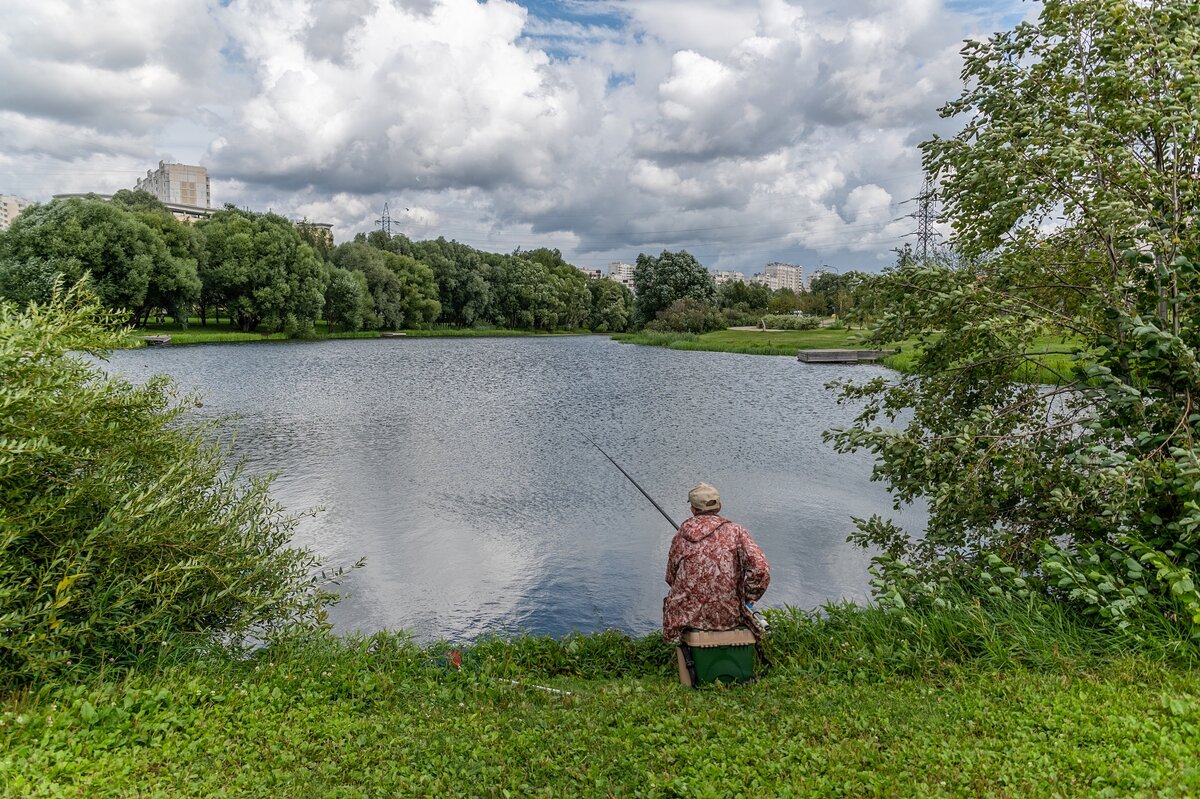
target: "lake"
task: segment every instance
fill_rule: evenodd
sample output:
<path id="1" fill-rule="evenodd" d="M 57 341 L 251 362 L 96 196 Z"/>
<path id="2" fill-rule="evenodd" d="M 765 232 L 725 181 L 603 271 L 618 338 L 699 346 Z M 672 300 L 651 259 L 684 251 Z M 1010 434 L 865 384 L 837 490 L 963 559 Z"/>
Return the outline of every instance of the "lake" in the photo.
<path id="1" fill-rule="evenodd" d="M 151 348 L 114 352 L 109 367 L 136 381 L 164 372 L 203 397 L 205 417 L 237 416 L 235 449 L 253 472 L 275 472 L 274 495 L 293 512 L 321 506 L 319 514 L 301 521 L 294 543 L 315 550 L 327 566 L 367 562 L 342 583 L 343 599 L 330 614 L 339 632 L 409 629 L 421 640 L 467 641 L 489 633 L 561 634 L 615 628 L 642 635 L 660 626 L 666 555 L 673 530 L 646 499 L 586 440 L 591 435 L 679 522 L 688 516 L 686 491 L 702 479 L 721 490 L 725 515 L 748 527 L 772 565 L 772 585 L 759 606 L 815 606 L 830 600 L 866 598 L 870 554 L 846 543 L 851 515 L 894 514 L 883 487 L 870 482 L 869 455 L 839 456 L 821 441 L 821 432 L 853 417 L 824 386 L 832 378 L 877 376 L 882 367 L 803 364 L 791 358 L 679 351 L 620 344 L 603 337 L 542 337 L 534 338 L 409 338 Z M 910 530 L 921 530 L 924 514 L 912 509 L 895 517 Z"/>

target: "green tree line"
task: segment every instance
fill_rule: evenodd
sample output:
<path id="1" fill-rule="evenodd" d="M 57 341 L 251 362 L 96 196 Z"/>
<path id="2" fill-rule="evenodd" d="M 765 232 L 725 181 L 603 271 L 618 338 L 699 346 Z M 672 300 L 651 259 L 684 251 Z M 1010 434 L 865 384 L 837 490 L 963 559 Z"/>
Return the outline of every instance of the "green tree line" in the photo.
<path id="1" fill-rule="evenodd" d="M 334 247 L 320 231 L 273 214 L 254 213 L 229 206 L 194 224 L 181 223 L 148 193 L 122 190 L 107 202 L 97 198 L 65 198 L 27 209 L 0 238 L 0 297 L 22 305 L 47 302 L 57 279 L 71 285 L 90 273 L 92 289 L 105 307 L 127 313 L 126 322 L 140 326 L 169 317 L 182 326 L 195 316 L 203 326 L 224 319 L 242 331 L 283 332 L 304 336 L 323 318 L 333 330 L 422 328 L 438 323 L 462 327 L 488 326 L 547 331 L 568 329 L 619 332 L 629 327 L 633 306 L 630 291 L 614 281 L 590 281 L 555 250 L 543 248 L 504 254 L 487 253 L 446 239 L 418 242 L 377 232 Z"/>
<path id="2" fill-rule="evenodd" d="M 92 289 L 106 307 L 126 313 L 130 324 L 142 325 L 168 317 L 184 327 L 194 317 L 203 325 L 224 320 L 241 330 L 307 335 L 322 318 L 332 330 L 392 330 L 433 326 L 617 332 L 645 327 L 702 332 L 732 325 L 751 325 L 767 314 L 852 315 L 870 305 L 866 299 L 872 276 L 858 272 L 819 275 L 809 291 L 771 290 L 760 284 L 728 283 L 716 288 L 711 274 L 687 251 L 638 256 L 635 278 L 638 299 L 624 286 L 612 280 L 589 280 L 556 249 L 541 248 L 505 254 L 486 252 L 444 238 L 420 241 L 376 231 L 335 247 L 319 228 L 229 206 L 194 224 L 179 222 L 149 193 L 121 190 L 108 203 L 98 198 L 66 198 L 27 209 L 0 238 L 0 296 L 22 305 L 46 301 L 59 276 L 69 285 L 90 273 Z"/>

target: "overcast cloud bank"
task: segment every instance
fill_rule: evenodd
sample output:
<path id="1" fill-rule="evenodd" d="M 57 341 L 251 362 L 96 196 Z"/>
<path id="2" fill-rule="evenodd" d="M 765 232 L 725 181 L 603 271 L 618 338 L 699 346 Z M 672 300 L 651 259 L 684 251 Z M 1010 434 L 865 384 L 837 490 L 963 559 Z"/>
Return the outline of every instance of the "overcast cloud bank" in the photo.
<path id="1" fill-rule="evenodd" d="M 492 251 L 555 245 L 578 265 L 593 266 L 667 248 L 687 248 L 710 268 L 758 271 L 767 260 L 878 270 L 913 227 L 905 204 L 921 187 L 918 141 L 948 129 L 935 110 L 958 92 L 960 40 L 1007 25 L 1031 8 L 1000 0 L 989 6 L 950 6 L 937 0 L 696 1 L 692 0 L 604 0 L 521 5 L 503 0 L 352 0 L 336 3 L 278 0 L 88 3 L 9 0 L 0 17 L 0 142 L 0 191 L 46 201 L 55 192 L 110 191 L 129 186 L 162 158 L 206 165 L 216 201 L 334 223 L 339 241 L 372 227 L 387 201 L 397 229 L 417 239 L 441 235 Z"/>

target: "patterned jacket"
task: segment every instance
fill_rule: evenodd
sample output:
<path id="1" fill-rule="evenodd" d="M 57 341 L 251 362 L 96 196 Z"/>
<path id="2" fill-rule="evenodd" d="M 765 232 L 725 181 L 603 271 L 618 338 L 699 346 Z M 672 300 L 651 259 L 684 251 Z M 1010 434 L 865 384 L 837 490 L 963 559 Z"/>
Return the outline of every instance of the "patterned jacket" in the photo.
<path id="1" fill-rule="evenodd" d="M 769 583 L 769 565 L 760 548 L 743 527 L 715 514 L 692 516 L 682 524 L 671 544 L 665 578 L 670 588 L 663 604 L 663 637 L 669 641 L 677 640 L 684 629 L 728 630 L 743 622 L 745 618 L 744 601 L 757 601 L 765 592 Z"/>

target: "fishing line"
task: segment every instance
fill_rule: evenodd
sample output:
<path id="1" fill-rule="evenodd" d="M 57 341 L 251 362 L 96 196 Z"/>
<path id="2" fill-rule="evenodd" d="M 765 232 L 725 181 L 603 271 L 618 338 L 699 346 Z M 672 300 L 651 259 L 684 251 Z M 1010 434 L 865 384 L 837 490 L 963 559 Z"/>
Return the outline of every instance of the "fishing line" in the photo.
<path id="1" fill-rule="evenodd" d="M 637 482 L 629 473 L 595 442 L 591 437 L 584 434 L 584 437 L 612 463 L 642 494 L 663 516 L 672 526 L 674 529 L 678 530 L 680 526 Z"/>

